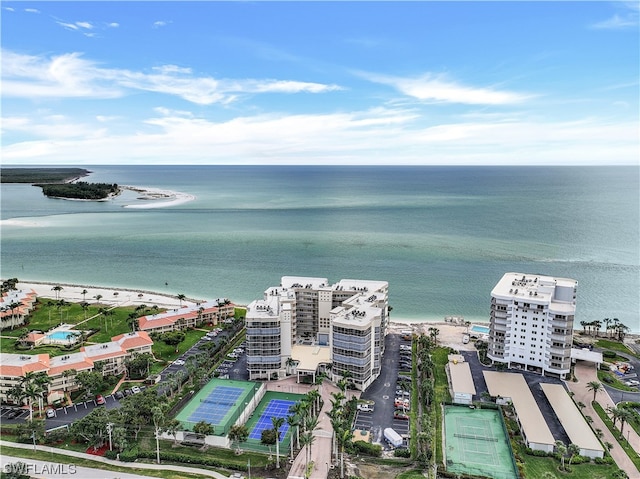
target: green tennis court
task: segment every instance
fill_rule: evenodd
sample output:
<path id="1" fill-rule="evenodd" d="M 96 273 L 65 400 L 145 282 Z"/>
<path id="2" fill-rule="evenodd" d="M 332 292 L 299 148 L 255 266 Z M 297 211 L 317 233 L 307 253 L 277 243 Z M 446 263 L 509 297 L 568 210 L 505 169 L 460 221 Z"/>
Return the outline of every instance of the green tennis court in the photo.
<path id="1" fill-rule="evenodd" d="M 214 378 L 205 385 L 185 406 L 175 417 L 186 427 L 191 430 L 196 423 L 203 420 L 214 426 L 214 435 L 225 435 L 247 407 L 257 392 L 259 384 L 245 381 L 223 380 Z"/>
<path id="2" fill-rule="evenodd" d="M 451 472 L 490 477 L 494 479 L 518 479 L 518 475 L 508 439 L 502 420 L 501 411 L 490 409 L 473 409 L 468 407 L 452 406 L 445 406 L 445 412 L 444 416 L 446 469 Z"/>

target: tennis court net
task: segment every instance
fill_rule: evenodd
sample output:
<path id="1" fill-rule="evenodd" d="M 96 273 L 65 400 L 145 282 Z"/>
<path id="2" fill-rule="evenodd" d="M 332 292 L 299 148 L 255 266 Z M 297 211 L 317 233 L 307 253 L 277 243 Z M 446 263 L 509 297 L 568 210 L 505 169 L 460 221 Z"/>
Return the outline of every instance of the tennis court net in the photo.
<path id="1" fill-rule="evenodd" d="M 478 435 L 466 434 L 454 433 L 454 437 L 466 439 L 472 439 L 482 441 L 494 442 L 498 442 L 498 439 L 493 437 L 477 436 Z"/>

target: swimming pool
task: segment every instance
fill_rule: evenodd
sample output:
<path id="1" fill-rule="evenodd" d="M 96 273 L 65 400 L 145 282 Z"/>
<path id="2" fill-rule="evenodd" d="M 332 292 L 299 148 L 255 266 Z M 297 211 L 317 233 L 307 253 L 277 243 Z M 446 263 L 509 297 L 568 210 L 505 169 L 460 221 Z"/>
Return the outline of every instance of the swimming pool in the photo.
<path id="1" fill-rule="evenodd" d="M 47 339 L 51 340 L 60 341 L 71 341 L 75 340 L 77 332 L 69 330 L 65 330 L 63 331 L 57 331 L 50 333 L 46 335 Z M 70 334 L 73 337 L 69 337 Z"/>
<path id="2" fill-rule="evenodd" d="M 474 332 L 484 334 L 489 334 L 490 330 L 490 328 L 486 326 L 474 325 L 472 325 L 470 329 L 471 332 Z"/>

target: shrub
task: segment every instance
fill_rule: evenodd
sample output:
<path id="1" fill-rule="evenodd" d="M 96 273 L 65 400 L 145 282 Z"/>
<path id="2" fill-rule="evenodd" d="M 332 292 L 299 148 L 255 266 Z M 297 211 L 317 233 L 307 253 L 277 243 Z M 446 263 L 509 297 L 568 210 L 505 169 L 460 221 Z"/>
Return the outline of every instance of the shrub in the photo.
<path id="1" fill-rule="evenodd" d="M 405 448 L 401 448 L 403 449 L 395 449 L 394 452 L 394 456 L 397 457 L 410 458 L 411 454 L 409 449 Z"/>
<path id="2" fill-rule="evenodd" d="M 375 457 L 380 457 L 382 453 L 382 447 L 377 444 L 373 444 L 363 441 L 354 441 L 353 445 L 355 449 L 358 453 Z"/>
<path id="3" fill-rule="evenodd" d="M 602 353 L 603 357 L 608 358 L 615 358 L 617 355 L 615 351 L 608 350 L 604 350 Z"/>
<path id="4" fill-rule="evenodd" d="M 117 451 L 112 450 L 108 450 L 105 452 L 105 456 L 107 459 L 111 459 L 113 460 L 117 459 L 118 453 Z"/>
<path id="5" fill-rule="evenodd" d="M 138 450 L 137 445 L 127 449 L 120 453 L 120 461 L 125 462 L 134 462 L 138 457 Z"/>

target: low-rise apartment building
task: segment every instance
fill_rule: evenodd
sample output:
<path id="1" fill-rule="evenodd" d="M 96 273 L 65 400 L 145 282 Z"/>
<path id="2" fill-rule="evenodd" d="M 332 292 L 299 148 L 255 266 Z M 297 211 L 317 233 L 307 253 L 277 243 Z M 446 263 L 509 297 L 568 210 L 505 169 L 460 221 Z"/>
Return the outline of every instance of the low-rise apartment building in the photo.
<path id="1" fill-rule="evenodd" d="M 151 353 L 153 342 L 147 333 L 142 330 L 113 337 L 111 342 L 98 344 L 82 347 L 79 352 L 59 356 L 51 357 L 47 354 L 28 355 L 24 354 L 0 354 L 0 402 L 13 402 L 8 396 L 9 389 L 20 383 L 27 372 L 46 373 L 50 378 L 48 397 L 50 402 L 77 388 L 75 377 L 77 373 L 85 371 L 93 371 L 99 363 L 103 364 L 102 375 L 122 374 L 126 371 L 125 364 L 126 360 L 136 354 Z"/>
<path id="2" fill-rule="evenodd" d="M 325 278 L 284 276 L 280 285 L 266 290 L 263 299 L 253 301 L 248 305 L 246 318 L 247 352 L 249 379 L 269 379 L 282 377 L 297 372 L 296 367 L 304 357 L 305 373 L 314 374 L 319 366 L 331 364 L 331 374 L 334 380 L 346 376 L 358 389 L 364 389 L 379 375 L 388 320 L 388 283 L 383 281 L 345 280 L 332 284 Z M 317 364 L 313 365 L 313 358 L 320 358 Z M 323 348 L 327 348 L 330 354 L 324 354 Z"/>
<path id="3" fill-rule="evenodd" d="M 11 289 L 2 293 L 0 297 L 0 330 L 9 328 L 13 329 L 24 324 L 26 318 L 34 307 L 36 302 L 37 296 L 36 292 L 30 289 Z"/>
<path id="4" fill-rule="evenodd" d="M 196 327 L 203 324 L 208 324 L 217 325 L 219 322 L 228 318 L 233 318 L 235 313 L 235 304 L 226 299 L 219 299 L 171 310 L 152 315 L 148 315 L 138 318 L 138 328 L 142 331 L 159 333 Z"/>
<path id="5" fill-rule="evenodd" d="M 490 332 L 487 355 L 493 362 L 505 363 L 508 367 L 535 371 L 564 378 L 570 372 L 571 360 L 571 351 L 576 304 L 577 280 L 521 273 L 506 273 L 491 292 Z"/>

